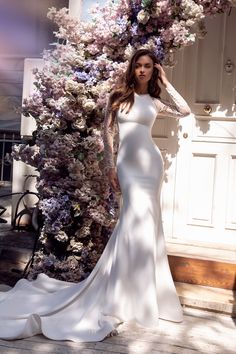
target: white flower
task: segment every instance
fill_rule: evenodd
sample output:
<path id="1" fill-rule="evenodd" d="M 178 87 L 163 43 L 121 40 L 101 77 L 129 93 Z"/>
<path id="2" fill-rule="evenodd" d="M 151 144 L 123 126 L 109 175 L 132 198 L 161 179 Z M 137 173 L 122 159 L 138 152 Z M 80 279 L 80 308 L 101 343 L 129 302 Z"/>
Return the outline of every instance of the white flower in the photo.
<path id="1" fill-rule="evenodd" d="M 156 8 L 155 14 L 158 18 L 159 16 L 160 15 L 162 11 L 161 7 L 157 5 Z"/>
<path id="2" fill-rule="evenodd" d="M 61 242 L 66 242 L 68 240 L 68 236 L 65 232 L 61 230 L 61 232 L 60 230 L 56 236 L 55 234 L 55 239 L 56 239 Z"/>
<path id="3" fill-rule="evenodd" d="M 76 240 L 72 240 L 70 241 L 70 245 L 71 247 L 73 252 L 78 252 L 82 251 L 84 245 L 82 244 L 84 243 L 78 242 L 74 241 Z"/>
<path id="4" fill-rule="evenodd" d="M 205 17 L 203 11 L 203 6 L 201 5 L 196 4 L 193 0 L 182 0 L 181 4 L 182 10 L 183 8 L 182 16 L 186 19 L 193 18 L 191 19 L 199 20 Z"/>
<path id="5" fill-rule="evenodd" d="M 84 130 L 86 127 L 86 121 L 83 117 L 79 117 L 79 118 L 75 120 L 72 124 L 72 128 L 75 129 Z"/>
<path id="6" fill-rule="evenodd" d="M 80 83 L 78 83 L 75 81 L 71 79 L 68 79 L 65 84 L 65 89 L 66 91 L 75 92 L 79 92 L 83 91 L 84 85 Z"/>
<path id="7" fill-rule="evenodd" d="M 91 93 L 95 96 L 99 95 L 100 91 L 98 87 L 99 86 L 92 86 L 90 90 Z"/>
<path id="8" fill-rule="evenodd" d="M 150 17 L 149 13 L 145 12 L 147 11 L 142 10 L 138 12 L 137 18 L 138 22 L 143 23 L 141 24 L 146 24 L 148 21 Z"/>
<path id="9" fill-rule="evenodd" d="M 120 27 L 118 25 L 114 24 L 110 27 L 110 30 L 111 32 L 119 34 L 120 32 Z"/>
<path id="10" fill-rule="evenodd" d="M 83 103 L 83 107 L 86 111 L 91 112 L 96 106 L 96 104 L 94 100 L 92 99 L 88 99 L 84 102 Z"/>
<path id="11" fill-rule="evenodd" d="M 130 59 L 134 52 L 134 49 L 131 44 L 128 44 L 124 52 L 124 55 L 125 59 Z"/>
<path id="12" fill-rule="evenodd" d="M 190 27 L 194 25 L 195 21 L 191 20 L 193 19 L 188 19 L 186 22 L 186 26 Z"/>

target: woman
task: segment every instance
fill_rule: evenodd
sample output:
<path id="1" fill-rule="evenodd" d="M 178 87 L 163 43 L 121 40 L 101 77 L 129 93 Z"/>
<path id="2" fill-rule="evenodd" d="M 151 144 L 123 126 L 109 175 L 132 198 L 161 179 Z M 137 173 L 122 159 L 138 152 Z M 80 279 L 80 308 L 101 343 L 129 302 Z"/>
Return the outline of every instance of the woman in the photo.
<path id="1" fill-rule="evenodd" d="M 57 340 L 71 340 L 77 342 L 86 342 L 102 340 L 124 322 L 135 322 L 148 327 L 158 326 L 158 318 L 179 322 L 183 319 L 182 310 L 171 275 L 165 248 L 162 225 L 160 203 L 160 193 L 163 174 L 163 161 L 159 150 L 151 139 L 151 129 L 156 117 L 160 113 L 178 117 L 188 115 L 190 110 L 187 104 L 168 81 L 164 72 L 151 51 L 139 50 L 133 56 L 128 67 L 124 85 L 110 96 L 105 118 L 104 127 L 105 162 L 111 184 L 114 189 L 122 192 L 123 202 L 119 219 L 101 257 L 88 278 L 76 284 L 53 279 L 41 273 L 32 283 L 23 278 L 8 292 L 0 294 L 0 339 L 19 339 L 42 333 L 49 338 Z M 113 159 L 113 140 L 112 133 L 116 123 L 119 128 L 119 147 L 116 168 Z M 163 84 L 174 102 L 174 107 L 164 104 L 159 98 L 160 91 L 158 80 Z"/>

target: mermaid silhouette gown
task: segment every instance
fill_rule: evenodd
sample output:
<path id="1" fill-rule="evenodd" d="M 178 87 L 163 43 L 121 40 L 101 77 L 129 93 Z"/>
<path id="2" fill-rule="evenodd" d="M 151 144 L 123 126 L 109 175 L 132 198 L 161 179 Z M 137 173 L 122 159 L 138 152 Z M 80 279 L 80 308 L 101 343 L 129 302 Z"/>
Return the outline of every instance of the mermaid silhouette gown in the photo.
<path id="1" fill-rule="evenodd" d="M 150 327 L 158 326 L 159 318 L 176 322 L 181 322 L 183 318 L 182 308 L 178 298 L 169 267 L 164 241 L 160 203 L 160 194 L 163 175 L 163 161 L 160 151 L 153 141 L 151 135 L 151 129 L 158 114 L 171 115 L 177 118 L 188 115 L 190 110 L 186 102 L 170 83 L 165 87 L 172 100 L 172 104 L 167 104 L 158 99 L 152 98 L 149 94 L 141 95 L 135 94 L 133 106 L 128 114 L 119 109 L 116 115 L 116 120 L 119 130 L 119 146 L 116 163 L 123 201 L 118 220 L 101 257 L 88 278 L 78 283 L 65 282 L 51 278 L 42 273 L 35 280 L 31 281 L 24 279 L 19 280 L 14 287 L 7 292 L 0 292 L 0 339 L 19 339 L 42 333 L 47 337 L 56 340 L 69 340 L 77 342 L 86 342 L 99 341 L 103 339 L 122 322 L 135 322 L 143 326 Z M 112 132 L 111 115 L 106 114 L 104 124 L 104 134 L 105 156 L 107 167 L 114 165 L 112 153 Z"/>

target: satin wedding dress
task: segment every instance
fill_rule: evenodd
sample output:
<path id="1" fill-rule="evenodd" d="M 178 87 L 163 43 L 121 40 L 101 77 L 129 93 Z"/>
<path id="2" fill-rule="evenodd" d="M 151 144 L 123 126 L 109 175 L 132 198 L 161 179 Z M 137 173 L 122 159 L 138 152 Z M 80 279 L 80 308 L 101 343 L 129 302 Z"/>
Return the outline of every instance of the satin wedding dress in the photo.
<path id="1" fill-rule="evenodd" d="M 182 308 L 171 275 L 166 252 L 163 232 L 160 202 L 160 195 L 163 176 L 163 161 L 160 151 L 152 140 L 151 129 L 158 114 L 170 115 L 180 117 L 188 115 L 190 111 L 186 102 L 170 83 L 166 89 L 173 101 L 171 105 L 153 98 L 149 94 L 141 95 L 135 94 L 133 106 L 128 114 L 119 109 L 115 119 L 119 129 L 119 148 L 117 156 L 117 172 L 123 200 L 118 221 L 103 253 L 95 267 L 88 278 L 78 283 L 74 283 L 56 280 L 41 273 L 34 282 L 23 279 L 18 281 L 14 287 L 7 292 L 0 293 L 0 339 L 16 339 L 28 337 L 41 333 L 47 337 L 56 340 L 71 340 L 77 342 L 99 341 L 103 339 L 122 322 L 133 321 L 143 326 L 152 327 L 158 326 L 158 318 L 178 322 L 183 320 Z M 107 114 L 104 125 L 104 138 L 105 152 L 108 166 L 112 164 L 112 138 Z"/>

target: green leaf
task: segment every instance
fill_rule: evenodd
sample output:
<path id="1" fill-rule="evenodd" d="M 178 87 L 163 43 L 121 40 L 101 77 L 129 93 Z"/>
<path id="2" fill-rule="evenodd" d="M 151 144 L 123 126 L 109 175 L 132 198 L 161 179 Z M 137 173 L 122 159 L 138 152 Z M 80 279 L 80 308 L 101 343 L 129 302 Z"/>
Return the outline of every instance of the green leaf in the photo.
<path id="1" fill-rule="evenodd" d="M 99 161 L 103 159 L 103 152 L 101 152 L 97 153 L 96 157 L 97 155 L 97 160 Z"/>
<path id="2" fill-rule="evenodd" d="M 145 8 L 150 7 L 152 3 L 152 0 L 142 0 L 142 7 Z"/>
<path id="3" fill-rule="evenodd" d="M 82 160 L 80 161 L 84 160 L 85 156 L 83 152 L 80 152 L 77 156 L 79 160 Z"/>

